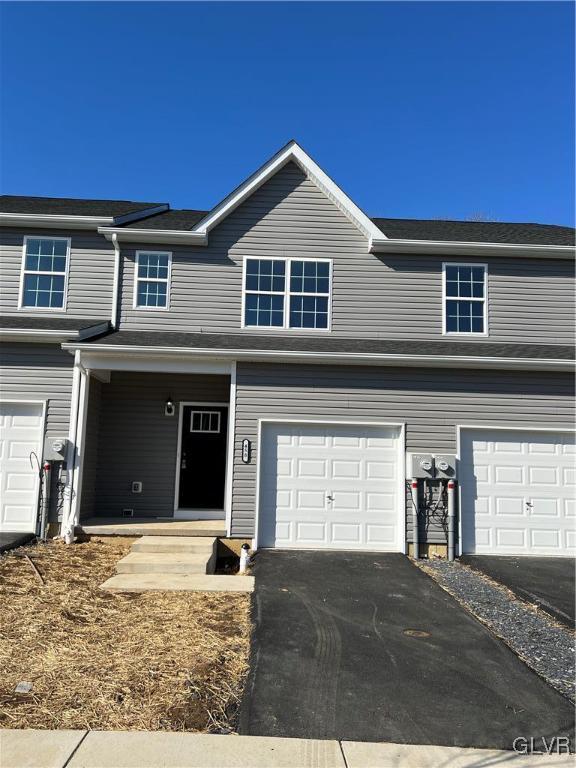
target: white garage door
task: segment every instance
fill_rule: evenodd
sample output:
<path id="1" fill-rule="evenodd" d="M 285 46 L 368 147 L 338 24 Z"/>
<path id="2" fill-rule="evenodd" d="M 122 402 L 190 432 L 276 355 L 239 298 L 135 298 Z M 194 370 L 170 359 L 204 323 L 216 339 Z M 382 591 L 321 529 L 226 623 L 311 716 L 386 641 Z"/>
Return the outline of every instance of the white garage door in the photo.
<path id="1" fill-rule="evenodd" d="M 461 435 L 460 474 L 462 509 L 462 550 L 467 553 L 513 555 L 565 555 L 576 554 L 575 507 L 575 443 L 573 434 L 521 431 L 463 430 Z"/>
<path id="2" fill-rule="evenodd" d="M 30 461 L 30 453 L 35 451 L 40 461 L 44 425 L 43 407 L 42 403 L 13 403 L 1 402 L 0 407 L 0 532 L 35 532 L 36 528 L 39 483 L 38 470 L 32 468 Z"/>
<path id="3" fill-rule="evenodd" d="M 399 428 L 338 425 L 271 424 L 263 426 L 260 465 L 259 547 L 398 551 L 400 547 L 402 517 L 399 513 Z"/>

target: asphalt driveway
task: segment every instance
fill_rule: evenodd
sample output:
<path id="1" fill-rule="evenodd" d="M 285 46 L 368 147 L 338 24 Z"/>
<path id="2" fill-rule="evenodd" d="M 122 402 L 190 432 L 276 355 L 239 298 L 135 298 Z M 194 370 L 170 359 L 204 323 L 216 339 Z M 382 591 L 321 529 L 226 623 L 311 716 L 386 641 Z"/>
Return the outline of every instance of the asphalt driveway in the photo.
<path id="1" fill-rule="evenodd" d="M 496 581 L 506 586 L 520 598 L 537 605 L 562 623 L 573 628 L 575 623 L 575 608 L 576 560 L 572 558 L 492 556 L 467 555 L 460 558 L 461 562 L 485 574 Z"/>
<path id="2" fill-rule="evenodd" d="M 255 624 L 250 673 L 240 712 L 240 733 L 255 735 L 466 746 L 509 749 L 517 736 L 573 735 L 573 708 L 569 701 L 551 688 L 433 581 L 401 554 L 261 551 L 257 556 L 253 616 Z"/>

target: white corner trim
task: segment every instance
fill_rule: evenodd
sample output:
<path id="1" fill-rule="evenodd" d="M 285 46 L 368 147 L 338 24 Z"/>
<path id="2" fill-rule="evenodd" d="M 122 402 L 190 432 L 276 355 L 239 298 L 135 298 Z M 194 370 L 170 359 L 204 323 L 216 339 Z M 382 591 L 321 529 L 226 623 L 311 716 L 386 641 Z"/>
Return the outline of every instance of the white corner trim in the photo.
<path id="1" fill-rule="evenodd" d="M 502 257 L 519 256 L 530 258 L 548 258 L 573 259 L 576 252 L 574 246 L 521 244 L 469 242 L 420 240 L 400 239 L 389 239 L 385 240 L 373 240 L 371 250 L 375 253 L 393 253 L 399 255 L 407 253 L 416 254 L 420 253 L 439 254 L 450 257 L 457 256 L 498 256 Z"/>
<path id="2" fill-rule="evenodd" d="M 226 197 L 203 219 L 194 226 L 193 232 L 206 235 L 220 222 L 287 163 L 292 161 L 296 163 L 321 191 L 334 202 L 337 206 L 368 239 L 371 245 L 373 240 L 383 240 L 387 238 L 370 219 L 317 164 L 295 141 L 291 141 Z"/>

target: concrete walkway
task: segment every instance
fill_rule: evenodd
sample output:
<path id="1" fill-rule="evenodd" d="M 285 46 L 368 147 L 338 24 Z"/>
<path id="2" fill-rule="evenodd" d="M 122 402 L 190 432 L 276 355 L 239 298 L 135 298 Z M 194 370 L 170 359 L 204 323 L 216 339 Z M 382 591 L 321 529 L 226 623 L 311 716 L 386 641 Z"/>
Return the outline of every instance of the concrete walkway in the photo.
<path id="1" fill-rule="evenodd" d="M 4 768 L 484 768 L 490 766 L 509 766 L 513 768 L 566 768 L 573 765 L 573 758 L 568 755 L 524 755 L 506 751 L 392 744 L 351 742 L 331 740 L 321 741 L 264 737 L 207 735 L 181 732 L 129 732 L 22 730 L 0 730 L 0 765 Z"/>

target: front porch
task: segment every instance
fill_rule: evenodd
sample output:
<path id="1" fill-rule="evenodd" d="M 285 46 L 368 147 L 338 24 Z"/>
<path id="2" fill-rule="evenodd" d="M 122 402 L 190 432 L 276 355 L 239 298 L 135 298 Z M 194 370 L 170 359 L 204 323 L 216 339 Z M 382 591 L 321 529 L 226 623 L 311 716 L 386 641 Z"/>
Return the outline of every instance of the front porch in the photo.
<path id="1" fill-rule="evenodd" d="M 181 520 L 173 518 L 118 518 L 92 517 L 85 519 L 81 519 L 76 528 L 76 533 L 92 536 L 103 536 L 107 535 L 124 536 L 173 536 L 196 537 L 209 537 L 222 538 L 226 536 L 226 527 L 224 518 L 220 520 Z"/>
<path id="2" fill-rule="evenodd" d="M 78 416 L 70 442 L 76 445 L 69 521 L 75 524 L 76 532 L 91 535 L 139 536 L 144 535 L 225 537 L 229 528 L 233 454 L 234 408 L 233 386 L 234 364 L 218 361 L 157 360 L 153 357 L 97 356 L 77 353 L 75 368 L 77 379 Z"/>

